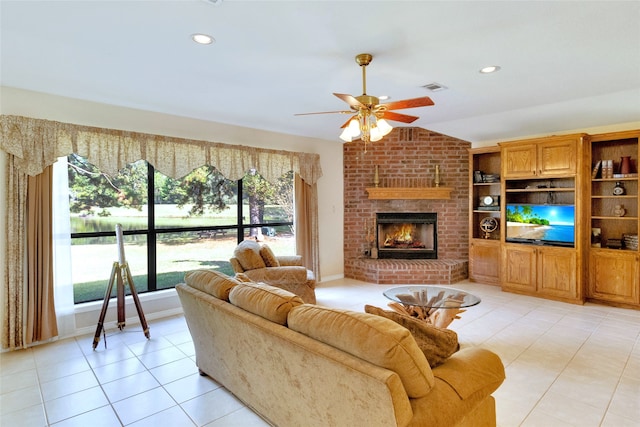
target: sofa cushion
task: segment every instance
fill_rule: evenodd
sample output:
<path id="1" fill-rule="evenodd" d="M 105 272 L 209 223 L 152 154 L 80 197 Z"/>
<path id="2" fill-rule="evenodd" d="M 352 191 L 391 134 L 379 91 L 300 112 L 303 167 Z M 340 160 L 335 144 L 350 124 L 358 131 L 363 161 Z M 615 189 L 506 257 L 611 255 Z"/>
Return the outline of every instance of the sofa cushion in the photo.
<path id="1" fill-rule="evenodd" d="M 434 384 L 435 380 L 426 358 L 407 329 L 386 318 L 369 314 L 305 304 L 294 308 L 290 311 L 288 319 L 289 328 L 379 366 L 396 372 L 400 378 L 409 397 L 418 398 L 426 395 Z"/>
<path id="2" fill-rule="evenodd" d="M 234 256 L 245 271 L 260 268 L 265 268 L 266 265 L 260 253 L 260 246 L 256 241 L 246 240 L 237 245 L 234 251 Z"/>
<path id="3" fill-rule="evenodd" d="M 229 301 L 229 294 L 232 288 L 240 283 L 240 282 L 216 270 L 208 269 L 199 269 L 186 272 L 184 277 L 185 279 L 185 283 L 192 287 L 222 300 Z"/>
<path id="4" fill-rule="evenodd" d="M 433 368 L 443 363 L 454 353 L 459 349 L 458 337 L 455 331 L 449 329 L 437 327 L 423 320 L 418 319 L 392 311 L 386 311 L 376 306 L 365 305 L 365 312 L 373 314 L 387 318 L 406 328 L 410 331 L 419 347 L 426 357 L 431 367 Z"/>
<path id="5" fill-rule="evenodd" d="M 279 267 L 280 263 L 271 249 L 268 245 L 262 244 L 259 252 L 265 263 L 267 267 Z"/>
<path id="6" fill-rule="evenodd" d="M 262 283 L 248 283 L 244 282 L 233 288 L 230 294 L 229 299 L 232 304 L 245 310 L 278 324 L 286 325 L 289 312 L 292 308 L 303 304 L 303 300 L 298 296 L 288 291 Z"/>

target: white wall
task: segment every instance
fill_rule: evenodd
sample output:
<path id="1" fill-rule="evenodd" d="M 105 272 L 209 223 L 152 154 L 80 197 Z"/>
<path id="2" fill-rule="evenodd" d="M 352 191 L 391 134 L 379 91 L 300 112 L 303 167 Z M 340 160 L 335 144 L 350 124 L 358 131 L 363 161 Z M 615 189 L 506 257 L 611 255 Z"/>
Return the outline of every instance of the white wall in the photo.
<path id="1" fill-rule="evenodd" d="M 0 93 L 0 114 L 17 115 L 84 125 L 141 132 L 231 144 L 237 144 L 300 152 L 319 153 L 324 176 L 318 180 L 320 253 L 320 267 L 323 280 L 343 277 L 343 240 L 342 235 L 343 213 L 343 177 L 342 145 L 338 138 L 332 141 L 281 134 L 151 112 L 111 106 L 12 88 L 2 87 Z M 4 219 L 6 208 L 6 182 L 2 178 L 0 185 L 0 219 Z M 0 271 L 4 271 L 6 254 L 4 227 L 0 227 Z M 5 153 L 0 154 L 0 172 L 4 178 L 5 162 Z M 150 302 L 144 307 L 148 318 L 153 318 L 149 313 L 154 309 L 147 306 Z M 78 327 L 82 328 L 84 322 L 79 321 Z M 92 317 L 97 320 L 97 315 Z"/>

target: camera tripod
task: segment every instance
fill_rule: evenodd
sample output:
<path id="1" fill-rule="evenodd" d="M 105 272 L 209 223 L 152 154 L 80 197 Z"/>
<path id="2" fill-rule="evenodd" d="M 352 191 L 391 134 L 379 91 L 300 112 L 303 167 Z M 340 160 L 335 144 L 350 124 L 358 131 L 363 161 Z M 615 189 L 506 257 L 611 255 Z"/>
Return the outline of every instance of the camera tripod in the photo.
<path id="1" fill-rule="evenodd" d="M 125 281 L 129 287 L 145 337 L 149 340 L 150 336 L 149 329 L 141 306 L 128 264 L 125 260 L 121 224 L 116 224 L 116 238 L 118 246 L 119 256 L 119 260 L 114 262 L 108 285 L 106 290 L 102 308 L 93 341 L 93 350 L 95 350 L 100 340 L 100 333 L 104 332 L 105 348 L 106 346 L 106 331 L 104 331 L 104 322 L 111 296 L 114 283 L 116 283 L 117 314 L 117 326 L 121 331 L 125 326 Z"/>

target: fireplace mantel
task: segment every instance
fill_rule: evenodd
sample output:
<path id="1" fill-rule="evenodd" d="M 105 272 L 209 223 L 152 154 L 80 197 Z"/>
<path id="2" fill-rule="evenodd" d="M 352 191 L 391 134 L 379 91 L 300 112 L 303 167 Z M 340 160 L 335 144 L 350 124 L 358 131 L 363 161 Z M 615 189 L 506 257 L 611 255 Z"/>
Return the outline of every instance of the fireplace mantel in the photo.
<path id="1" fill-rule="evenodd" d="M 451 199 L 451 192 L 454 188 L 446 187 L 418 187 L 414 188 L 402 187 L 373 187 L 365 189 L 367 190 L 369 199 L 386 200 L 406 200 L 429 199 Z"/>

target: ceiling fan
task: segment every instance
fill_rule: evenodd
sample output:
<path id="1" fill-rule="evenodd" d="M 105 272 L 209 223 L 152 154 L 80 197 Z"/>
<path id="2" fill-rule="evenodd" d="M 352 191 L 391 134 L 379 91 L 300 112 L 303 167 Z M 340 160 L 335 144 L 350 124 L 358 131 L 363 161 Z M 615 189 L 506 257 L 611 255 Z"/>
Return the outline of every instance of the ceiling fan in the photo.
<path id="1" fill-rule="evenodd" d="M 409 123 L 415 121 L 419 117 L 394 112 L 393 110 L 421 107 L 435 105 L 429 97 L 422 97 L 397 101 L 381 104 L 378 97 L 366 95 L 366 67 L 371 63 L 373 56 L 367 53 L 356 54 L 355 61 L 362 69 L 363 94 L 359 96 L 354 96 L 346 94 L 334 93 L 334 95 L 350 105 L 350 110 L 304 113 L 300 113 L 295 115 L 331 114 L 336 113 L 354 115 L 340 127 L 345 129 L 339 137 L 346 142 L 350 142 L 355 138 L 360 137 L 365 143 L 378 141 L 393 129 L 386 121 L 387 120 Z"/>

